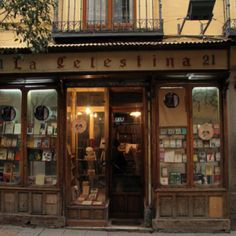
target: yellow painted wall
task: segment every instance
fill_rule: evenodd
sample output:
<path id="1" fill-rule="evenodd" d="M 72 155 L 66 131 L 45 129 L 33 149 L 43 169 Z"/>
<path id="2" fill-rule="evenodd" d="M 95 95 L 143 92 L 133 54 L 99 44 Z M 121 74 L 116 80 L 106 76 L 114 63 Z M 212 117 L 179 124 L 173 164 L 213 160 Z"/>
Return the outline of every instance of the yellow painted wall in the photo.
<path id="1" fill-rule="evenodd" d="M 189 0 L 162 0 L 163 8 L 162 12 L 163 16 L 164 24 L 164 34 L 167 35 L 177 35 L 177 25 L 182 23 L 183 19 L 187 14 L 188 7 L 189 3 Z M 224 22 L 224 7 L 223 0 L 216 0 L 216 3 L 213 10 L 213 15 L 214 13 L 213 19 L 205 34 L 206 35 L 214 35 L 218 36 L 223 34 L 222 30 Z M 199 35 L 200 33 L 200 22 L 198 21 L 186 21 L 185 25 L 182 32 L 182 35 Z M 207 21 L 203 21 L 203 23 L 205 22 Z"/>
<path id="2" fill-rule="evenodd" d="M 186 17 L 189 1 L 190 0 L 161 0 L 162 4 L 162 16 L 164 23 L 164 36 L 178 36 L 178 23 L 181 24 L 185 15 Z M 68 21 L 68 14 L 70 14 L 70 21 L 80 21 L 83 19 L 82 14 L 82 0 L 60 0 L 58 7 L 58 11 L 60 15 L 58 18 L 58 20 Z M 217 0 L 213 11 L 214 17 L 209 27 L 205 34 L 207 36 L 223 36 L 223 26 L 225 21 L 224 10 L 224 0 Z M 136 8 L 136 14 L 137 18 L 142 20 L 146 18 L 151 19 L 159 19 L 159 0 L 141 0 L 137 1 Z M 198 36 L 200 33 L 200 21 L 187 21 L 184 27 L 181 36 Z M 1 32 L 0 42 L 0 46 L 14 46 L 18 44 L 18 42 L 14 42 L 14 34 L 11 32 Z M 231 19 L 236 18 L 236 0 L 229 0 L 231 4 Z M 81 27 L 77 24 L 76 27 L 78 29 Z M 68 12 L 68 5 L 70 5 L 70 9 Z M 67 28 L 65 26 L 64 30 Z"/>

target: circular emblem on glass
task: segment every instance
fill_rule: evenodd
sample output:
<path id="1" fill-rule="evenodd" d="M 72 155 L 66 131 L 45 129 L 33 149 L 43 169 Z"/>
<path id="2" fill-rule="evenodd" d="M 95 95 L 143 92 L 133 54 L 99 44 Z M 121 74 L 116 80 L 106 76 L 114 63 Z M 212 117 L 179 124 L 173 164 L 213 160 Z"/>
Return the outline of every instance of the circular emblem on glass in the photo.
<path id="1" fill-rule="evenodd" d="M 48 119 L 49 117 L 49 112 L 50 112 L 48 108 L 47 107 L 43 105 L 40 105 L 36 107 L 34 111 L 34 115 L 37 120 L 44 121 Z"/>
<path id="2" fill-rule="evenodd" d="M 10 106 L 5 106 L 1 107 L 0 114 L 1 112 L 1 119 L 4 121 L 13 121 L 15 119 L 16 115 L 16 111 L 14 107 Z"/>
<path id="3" fill-rule="evenodd" d="M 169 93 L 165 94 L 164 99 L 164 104 L 169 108 L 176 108 L 179 104 L 179 96 L 175 93 L 171 92 L 167 92 Z"/>

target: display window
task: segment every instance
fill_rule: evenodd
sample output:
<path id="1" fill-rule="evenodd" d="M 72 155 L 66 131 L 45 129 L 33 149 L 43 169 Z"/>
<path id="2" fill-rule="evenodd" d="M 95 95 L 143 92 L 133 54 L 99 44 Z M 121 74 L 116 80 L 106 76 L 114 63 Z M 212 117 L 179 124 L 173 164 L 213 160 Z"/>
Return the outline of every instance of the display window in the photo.
<path id="1" fill-rule="evenodd" d="M 5 184 L 19 184 L 21 180 L 20 171 L 21 149 L 22 149 L 21 142 L 21 110 L 22 94 L 20 90 L 16 89 L 1 89 L 0 92 L 0 183 Z"/>
<path id="2" fill-rule="evenodd" d="M 219 89 L 215 87 L 197 87 L 192 89 L 192 100 L 193 110 L 192 114 L 193 124 L 193 157 L 194 167 L 193 180 L 195 185 L 217 185 L 221 184 L 222 180 L 221 173 L 221 158 L 222 154 L 221 153 L 220 123 L 219 100 Z"/>
<path id="3" fill-rule="evenodd" d="M 57 110 L 58 110 L 57 103 L 57 91 L 53 89 L 48 89 L 44 90 L 32 90 L 28 92 L 27 99 L 27 143 L 28 177 L 28 185 L 48 186 L 57 185 L 57 174 L 56 170 L 57 156 Z"/>
<path id="4" fill-rule="evenodd" d="M 186 93 L 185 88 L 181 87 L 170 88 L 168 87 L 161 87 L 159 94 L 159 147 L 160 169 L 160 184 L 164 186 L 168 185 L 170 186 L 183 185 L 187 185 L 187 165 L 189 161 L 187 154 L 187 145 L 188 127 L 186 105 Z"/>
<path id="5" fill-rule="evenodd" d="M 106 159 L 106 151 L 107 145 L 105 141 L 105 120 L 107 115 L 105 107 L 106 105 L 106 100 L 105 98 L 106 90 L 102 88 L 74 88 L 72 89 L 68 89 L 67 96 L 67 153 L 70 166 L 71 192 L 71 202 L 76 205 L 85 206 L 104 206 L 106 203 L 106 165 L 105 167 Z"/>
<path id="6" fill-rule="evenodd" d="M 220 96 L 218 87 L 205 86 L 207 87 L 160 87 L 158 98 L 159 127 L 158 131 L 159 147 L 159 182 L 161 186 L 174 186 L 174 187 L 186 185 L 191 186 L 218 186 L 222 184 L 222 167 L 223 163 L 222 158 L 220 104 Z"/>

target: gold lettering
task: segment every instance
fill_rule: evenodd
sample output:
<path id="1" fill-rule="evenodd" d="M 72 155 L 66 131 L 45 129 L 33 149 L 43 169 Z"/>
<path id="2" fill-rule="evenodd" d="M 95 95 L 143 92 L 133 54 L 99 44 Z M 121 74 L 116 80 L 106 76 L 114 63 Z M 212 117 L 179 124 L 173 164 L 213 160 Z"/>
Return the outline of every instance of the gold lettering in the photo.
<path id="1" fill-rule="evenodd" d="M 113 61 L 109 58 L 108 58 L 104 60 L 104 66 L 106 67 L 110 67 L 111 65 L 109 64 Z"/>
<path id="2" fill-rule="evenodd" d="M 91 68 L 95 68 L 94 62 L 95 58 L 93 57 L 91 57 Z"/>
<path id="3" fill-rule="evenodd" d="M 184 60 L 182 62 L 183 66 L 189 66 L 187 67 L 191 66 L 190 60 L 191 59 L 186 57 L 182 59 Z"/>
<path id="4" fill-rule="evenodd" d="M 64 61 L 66 58 L 64 55 L 63 57 L 59 57 L 57 60 L 57 68 L 62 69 L 60 68 L 64 68 Z"/>
<path id="5" fill-rule="evenodd" d="M 141 67 L 141 60 L 142 60 L 141 56 L 137 56 L 137 67 Z"/>
<path id="6" fill-rule="evenodd" d="M 157 59 L 156 55 L 153 55 L 153 67 L 156 67 L 157 65 Z"/>
<path id="7" fill-rule="evenodd" d="M 168 58 L 166 58 L 166 66 L 168 67 L 172 66 L 170 67 L 174 67 L 174 58 L 170 57 Z"/>
<path id="8" fill-rule="evenodd" d="M 121 59 L 120 62 L 120 67 L 123 68 L 127 66 L 127 63 L 126 65 L 127 61 L 126 59 Z"/>
<path id="9" fill-rule="evenodd" d="M 80 68 L 80 60 L 75 60 L 74 63 L 74 67 L 76 68 Z"/>

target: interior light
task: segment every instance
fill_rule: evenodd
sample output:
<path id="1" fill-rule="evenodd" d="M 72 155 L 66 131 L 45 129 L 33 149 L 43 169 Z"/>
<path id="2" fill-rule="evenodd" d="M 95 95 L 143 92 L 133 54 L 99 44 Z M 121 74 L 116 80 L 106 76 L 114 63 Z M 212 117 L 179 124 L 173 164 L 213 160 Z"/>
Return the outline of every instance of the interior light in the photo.
<path id="1" fill-rule="evenodd" d="M 94 115 L 94 118 L 97 118 L 97 113 L 94 113 L 93 117 Z"/>
<path id="2" fill-rule="evenodd" d="M 77 112 L 78 117 L 79 116 L 82 115 L 82 112 Z"/>
<path id="3" fill-rule="evenodd" d="M 85 112 L 88 116 L 91 112 L 91 111 L 90 107 L 86 107 Z"/>
<path id="4" fill-rule="evenodd" d="M 141 116 L 141 112 L 139 111 L 133 111 L 135 112 L 131 112 L 130 115 L 131 116 L 136 117 L 140 117 Z"/>

